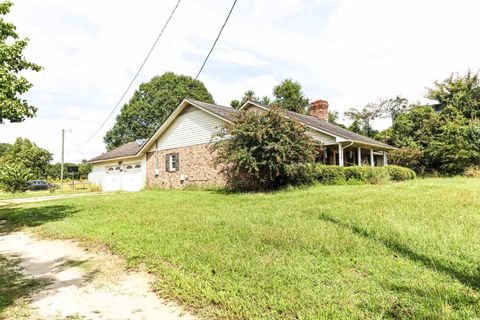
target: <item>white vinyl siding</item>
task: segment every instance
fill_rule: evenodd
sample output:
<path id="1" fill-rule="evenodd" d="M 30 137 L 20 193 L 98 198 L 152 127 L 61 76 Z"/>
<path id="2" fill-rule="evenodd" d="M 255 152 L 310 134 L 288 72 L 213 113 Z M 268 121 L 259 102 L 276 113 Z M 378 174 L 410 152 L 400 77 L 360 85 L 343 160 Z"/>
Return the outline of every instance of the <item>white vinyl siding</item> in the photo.
<path id="1" fill-rule="evenodd" d="M 220 130 L 224 125 L 224 121 L 204 111 L 193 106 L 190 106 L 185 109 L 165 131 L 158 140 L 158 150 L 164 150 L 201 144 L 209 143 L 212 139 L 212 135 Z M 155 143 L 149 151 L 150 152 L 155 151 Z"/>
<path id="2" fill-rule="evenodd" d="M 337 143 L 336 138 L 336 137 L 328 135 L 318 131 L 315 131 L 309 128 L 308 133 L 315 141 L 318 141 L 325 145 L 330 145 L 335 144 Z"/>

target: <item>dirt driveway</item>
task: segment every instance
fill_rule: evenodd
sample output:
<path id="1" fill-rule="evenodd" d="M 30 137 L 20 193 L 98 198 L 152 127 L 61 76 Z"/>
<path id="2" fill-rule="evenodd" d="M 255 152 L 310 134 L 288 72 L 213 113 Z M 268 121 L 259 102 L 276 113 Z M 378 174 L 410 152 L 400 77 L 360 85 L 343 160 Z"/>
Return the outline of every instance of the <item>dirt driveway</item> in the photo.
<path id="1" fill-rule="evenodd" d="M 23 269 L 23 273 L 28 277 L 39 279 L 47 279 L 48 284 L 31 297 L 28 307 L 33 314 L 28 319 L 165 319 L 194 319 L 191 315 L 183 313 L 180 308 L 158 298 L 150 289 L 153 278 L 149 274 L 142 272 L 125 272 L 119 259 L 112 255 L 104 253 L 91 253 L 82 249 L 75 243 L 71 241 L 49 240 L 37 240 L 30 233 L 16 232 L 9 234 L 0 234 L 0 255 L 12 259 L 18 259 Z"/>

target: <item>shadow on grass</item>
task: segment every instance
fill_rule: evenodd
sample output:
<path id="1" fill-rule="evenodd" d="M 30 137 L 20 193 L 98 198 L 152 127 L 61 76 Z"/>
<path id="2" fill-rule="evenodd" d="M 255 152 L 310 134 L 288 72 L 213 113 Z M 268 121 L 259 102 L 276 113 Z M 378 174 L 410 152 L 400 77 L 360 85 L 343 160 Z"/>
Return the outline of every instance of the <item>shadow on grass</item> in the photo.
<path id="1" fill-rule="evenodd" d="M 19 260 L 15 259 L 11 259 L 7 260 L 4 256 L 0 256 L 0 317 L 2 319 L 7 308 L 16 304 L 20 300 L 29 298 L 32 293 L 40 289 L 48 284 L 48 280 L 27 278 L 20 272 L 21 268 L 19 266 Z"/>
<path id="2" fill-rule="evenodd" d="M 480 290 L 480 278 L 479 269 L 473 274 L 469 274 L 456 269 L 436 259 L 415 251 L 405 245 L 398 242 L 393 239 L 380 238 L 372 232 L 361 228 L 355 225 L 349 224 L 336 219 L 326 214 L 321 214 L 319 218 L 322 220 L 329 222 L 349 230 L 362 237 L 376 242 L 384 246 L 392 251 L 396 254 L 417 263 L 420 263 L 427 268 L 436 272 L 440 272 L 452 278 L 457 280 L 466 286 L 477 291 Z"/>
<path id="3" fill-rule="evenodd" d="M 1 207 L 0 210 L 0 232 L 4 233 L 8 233 L 16 231 L 24 227 L 33 227 L 41 225 L 45 223 L 63 219 L 79 211 L 74 206 L 68 205 L 50 205 L 48 206 L 44 206 L 31 208 L 27 208 L 15 206 Z"/>

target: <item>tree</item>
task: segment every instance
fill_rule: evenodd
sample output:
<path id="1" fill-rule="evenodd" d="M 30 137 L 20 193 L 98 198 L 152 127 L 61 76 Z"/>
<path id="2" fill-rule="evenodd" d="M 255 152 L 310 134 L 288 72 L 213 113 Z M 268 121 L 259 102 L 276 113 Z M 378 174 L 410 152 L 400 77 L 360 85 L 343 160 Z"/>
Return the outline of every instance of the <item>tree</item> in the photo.
<path id="1" fill-rule="evenodd" d="M 34 176 L 30 169 L 27 168 L 21 164 L 17 163 L 10 163 L 0 167 L 0 187 L 7 192 L 15 193 L 18 192 L 25 192 L 28 188 L 29 182 Z"/>
<path id="2" fill-rule="evenodd" d="M 340 119 L 339 113 L 340 112 L 336 111 L 329 110 L 328 113 L 328 122 L 346 129 L 346 126 L 343 124 L 339 122 L 339 117 Z"/>
<path id="3" fill-rule="evenodd" d="M 387 117 L 391 118 L 392 122 L 393 123 L 399 115 L 408 112 L 410 106 L 408 100 L 400 96 L 396 96 L 395 98 L 379 100 L 381 101 L 373 107 L 377 109 L 379 117 Z"/>
<path id="4" fill-rule="evenodd" d="M 258 98 L 253 90 L 247 90 L 244 94 L 241 100 L 232 100 L 231 103 L 230 103 L 233 108 L 238 109 L 246 103 L 247 101 L 260 102 L 260 99 Z"/>
<path id="5" fill-rule="evenodd" d="M 351 125 L 347 128 L 356 133 L 364 135 L 373 138 L 378 132 L 372 128 L 371 122 L 379 116 L 379 112 L 375 104 L 369 104 L 360 111 L 356 109 L 352 108 L 345 112 L 344 115 L 353 121 Z"/>
<path id="6" fill-rule="evenodd" d="M 46 170 L 49 163 L 52 159 L 52 155 L 49 151 L 39 147 L 34 143 L 27 139 L 17 138 L 15 142 L 8 150 L 3 156 L 0 160 L 1 163 L 6 164 L 13 164 L 11 163 L 19 164 L 28 169 L 34 174 L 36 178 L 45 177 Z"/>
<path id="7" fill-rule="evenodd" d="M 286 79 L 278 85 L 273 88 L 273 94 L 275 98 L 274 103 L 288 110 L 300 113 L 304 113 L 308 105 L 309 99 L 305 97 L 304 93 L 302 91 L 302 86 L 297 82 L 290 79 Z"/>
<path id="8" fill-rule="evenodd" d="M 480 81 L 478 73 L 473 73 L 469 71 L 466 75 L 462 76 L 458 74 L 453 74 L 448 78 L 441 82 L 436 81 L 433 88 L 428 89 L 426 97 L 436 102 L 432 107 L 439 112 L 450 106 L 458 109 L 467 119 L 478 118 L 480 115 Z"/>
<path id="9" fill-rule="evenodd" d="M 35 116 L 37 108 L 31 105 L 22 96 L 33 86 L 24 76 L 20 76 L 20 73 L 27 70 L 39 71 L 43 68 L 35 64 L 27 61 L 23 54 L 23 52 L 28 43 L 28 39 L 20 39 L 16 31 L 16 27 L 11 23 L 5 22 L 2 16 L 8 14 L 13 3 L 9 1 L 0 2 L 0 125 L 7 120 L 14 122 L 21 122 L 26 118 Z"/>
<path id="10" fill-rule="evenodd" d="M 188 76 L 180 75 L 171 72 L 167 72 L 161 76 L 156 76 L 146 83 L 141 84 L 139 88 L 134 94 L 130 101 L 122 107 L 121 112 L 117 117 L 115 125 L 106 134 L 104 138 L 108 150 L 118 147 L 126 143 L 152 136 L 156 130 L 160 127 L 167 118 L 185 98 L 189 98 L 210 103 L 214 102 L 212 97 L 206 88 L 203 83 Z"/>
<path id="11" fill-rule="evenodd" d="M 270 190 L 293 184 L 298 184 L 310 182 L 311 174 L 316 153 L 315 143 L 306 133 L 306 128 L 296 121 L 284 116 L 283 111 L 278 107 L 273 107 L 259 115 L 249 112 L 242 112 L 234 124 L 229 124 L 219 135 L 218 141 L 213 145 L 213 149 L 216 153 L 215 164 L 222 167 L 222 172 L 226 174 L 227 179 L 231 187 L 249 190 Z"/>
<path id="12" fill-rule="evenodd" d="M 7 143 L 0 143 L 0 157 L 2 157 L 8 150 L 11 146 L 11 144 Z"/>

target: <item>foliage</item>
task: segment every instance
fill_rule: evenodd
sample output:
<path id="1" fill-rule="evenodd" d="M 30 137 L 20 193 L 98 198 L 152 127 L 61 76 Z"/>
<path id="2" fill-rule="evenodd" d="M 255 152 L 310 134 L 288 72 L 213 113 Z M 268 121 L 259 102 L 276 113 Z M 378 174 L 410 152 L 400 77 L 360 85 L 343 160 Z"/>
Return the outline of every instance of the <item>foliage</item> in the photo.
<path id="1" fill-rule="evenodd" d="M 288 110 L 300 113 L 305 113 L 306 108 L 308 105 L 309 100 L 305 96 L 302 90 L 302 86 L 297 82 L 290 79 L 286 79 L 278 85 L 274 87 L 273 92 L 274 98 L 274 103 Z"/>
<path id="2" fill-rule="evenodd" d="M 428 89 L 427 98 L 435 101 L 434 107 L 436 111 L 440 112 L 447 108 L 452 107 L 458 110 L 466 119 L 478 118 L 480 115 L 480 82 L 478 73 L 474 73 L 470 71 L 465 75 L 453 74 L 448 78 L 441 82 L 436 81 L 433 88 Z"/>
<path id="3" fill-rule="evenodd" d="M 277 107 L 272 107 L 266 112 L 258 115 L 248 112 L 242 112 L 235 123 L 228 125 L 219 135 L 219 139 L 212 149 L 217 152 L 215 161 L 216 165 L 222 167 L 231 187 L 248 190 L 272 190 L 288 185 L 296 185 L 311 182 L 312 165 L 315 159 L 315 145 L 313 140 L 305 134 L 306 128 L 295 121 L 284 116 L 282 110 Z"/>
<path id="4" fill-rule="evenodd" d="M 351 167 L 344 167 L 346 181 L 354 181 L 371 184 L 380 184 L 390 181 L 389 171 L 384 167 L 359 166 L 353 166 Z"/>
<path id="5" fill-rule="evenodd" d="M 267 96 L 265 96 L 261 98 L 257 97 L 254 91 L 252 90 L 247 90 L 244 94 L 241 100 L 232 100 L 230 104 L 232 108 L 238 109 L 242 106 L 248 101 L 256 102 L 264 105 L 269 106 L 271 103 L 271 99 Z"/>
<path id="6" fill-rule="evenodd" d="M 360 166 L 344 167 L 319 164 L 315 167 L 315 179 L 322 184 L 341 184 L 350 183 L 348 184 L 356 183 L 381 184 L 390 180 L 397 181 L 401 181 L 414 179 L 416 176 L 415 172 L 407 168 L 396 166 L 377 167 L 365 166 Z"/>
<path id="7" fill-rule="evenodd" d="M 4 21 L 3 17 L 10 12 L 10 9 L 13 4 L 9 1 L 0 2 L 0 102 L 0 125 L 7 120 L 14 122 L 21 122 L 26 118 L 35 116 L 37 108 L 31 105 L 24 99 L 21 96 L 27 92 L 33 85 L 23 76 L 19 75 L 26 70 L 39 71 L 43 68 L 35 64 L 27 61 L 23 54 L 28 43 L 28 39 L 20 39 L 13 24 Z"/>
<path id="8" fill-rule="evenodd" d="M 323 184 L 342 184 L 346 182 L 345 172 L 344 167 L 328 165 L 316 165 L 315 170 L 315 176 L 316 180 Z"/>
<path id="9" fill-rule="evenodd" d="M 379 103 L 374 106 L 378 111 L 378 115 L 381 117 L 387 117 L 391 118 L 393 124 L 399 115 L 408 112 L 411 106 L 407 99 L 400 97 L 402 96 L 397 96 L 394 98 L 386 99 L 382 99 Z"/>
<path id="10" fill-rule="evenodd" d="M 68 166 L 78 166 L 78 172 L 74 174 L 74 179 L 84 180 L 88 179 L 88 175 L 91 171 L 92 164 L 86 162 L 86 160 L 82 160 L 82 162 L 78 163 L 64 163 L 64 175 L 63 175 L 65 179 L 70 179 L 72 176 L 72 174 L 68 172 Z M 61 176 L 61 163 L 56 163 L 47 165 L 45 176 L 51 179 L 56 180 L 60 180 Z"/>
<path id="11" fill-rule="evenodd" d="M 402 167 L 400 166 L 390 165 L 385 167 L 388 171 L 390 176 L 390 179 L 394 181 L 404 181 L 414 179 L 416 178 L 416 175 L 414 171 L 408 168 Z"/>
<path id="12" fill-rule="evenodd" d="M 422 149 L 410 147 L 403 147 L 405 148 L 400 148 L 389 152 L 389 161 L 394 165 L 409 168 L 413 170 L 418 173 L 422 174 L 426 171 L 426 167 L 424 163 L 423 164 L 424 158 L 424 153 Z"/>
<path id="13" fill-rule="evenodd" d="M 0 186 L 4 191 L 14 193 L 21 192 L 25 192 L 28 188 L 28 182 L 33 179 L 34 176 L 31 170 L 27 168 L 23 165 L 18 163 L 12 163 L 8 164 L 5 164 L 0 167 Z"/>
<path id="14" fill-rule="evenodd" d="M 347 128 L 351 131 L 368 137 L 374 137 L 378 132 L 373 129 L 371 122 L 379 115 L 379 111 L 375 107 L 373 104 L 369 104 L 360 111 L 356 109 L 352 108 L 345 112 L 344 115 L 352 121 L 351 125 Z"/>
<path id="15" fill-rule="evenodd" d="M 126 143 L 134 141 L 137 139 L 148 138 L 154 134 L 154 133 L 175 109 L 185 98 L 189 98 L 209 103 L 214 102 L 212 97 L 202 82 L 194 79 L 188 76 L 178 75 L 172 72 L 168 72 L 160 76 L 156 76 L 146 83 L 141 84 L 139 88 L 134 94 L 130 101 L 122 107 L 121 112 L 117 117 L 115 125 L 106 134 L 104 138 L 108 150 L 118 147 Z"/>
<path id="16" fill-rule="evenodd" d="M 196 310 L 200 318 L 215 319 L 473 319 L 480 314 L 479 251 L 480 235 L 479 231 L 480 179 L 452 178 L 448 179 L 419 179 L 402 184 L 366 185 L 359 186 L 343 185 L 329 187 L 319 186 L 263 194 L 257 193 L 232 194 L 208 191 L 148 191 L 112 194 L 107 197 L 89 197 L 58 200 L 0 209 L 0 218 L 11 231 L 30 225 L 33 231 L 48 237 L 78 239 L 86 245 L 102 245 L 124 258 L 129 269 L 146 268 L 158 279 L 153 284 L 156 292 L 184 303 L 187 310 Z"/>
<path id="17" fill-rule="evenodd" d="M 0 157 L 2 157 L 8 150 L 11 146 L 11 144 L 7 143 L 0 143 Z"/>
<path id="18" fill-rule="evenodd" d="M 465 176 L 468 177 L 476 178 L 480 178 L 480 166 L 472 166 L 468 168 L 467 168 L 464 173 Z"/>
<path id="19" fill-rule="evenodd" d="M 37 146 L 36 144 L 25 138 L 18 137 L 15 142 L 0 159 L 0 164 L 20 164 L 31 171 L 37 179 L 38 178 L 45 177 L 47 167 L 52 159 L 52 154 L 47 150 Z"/>

